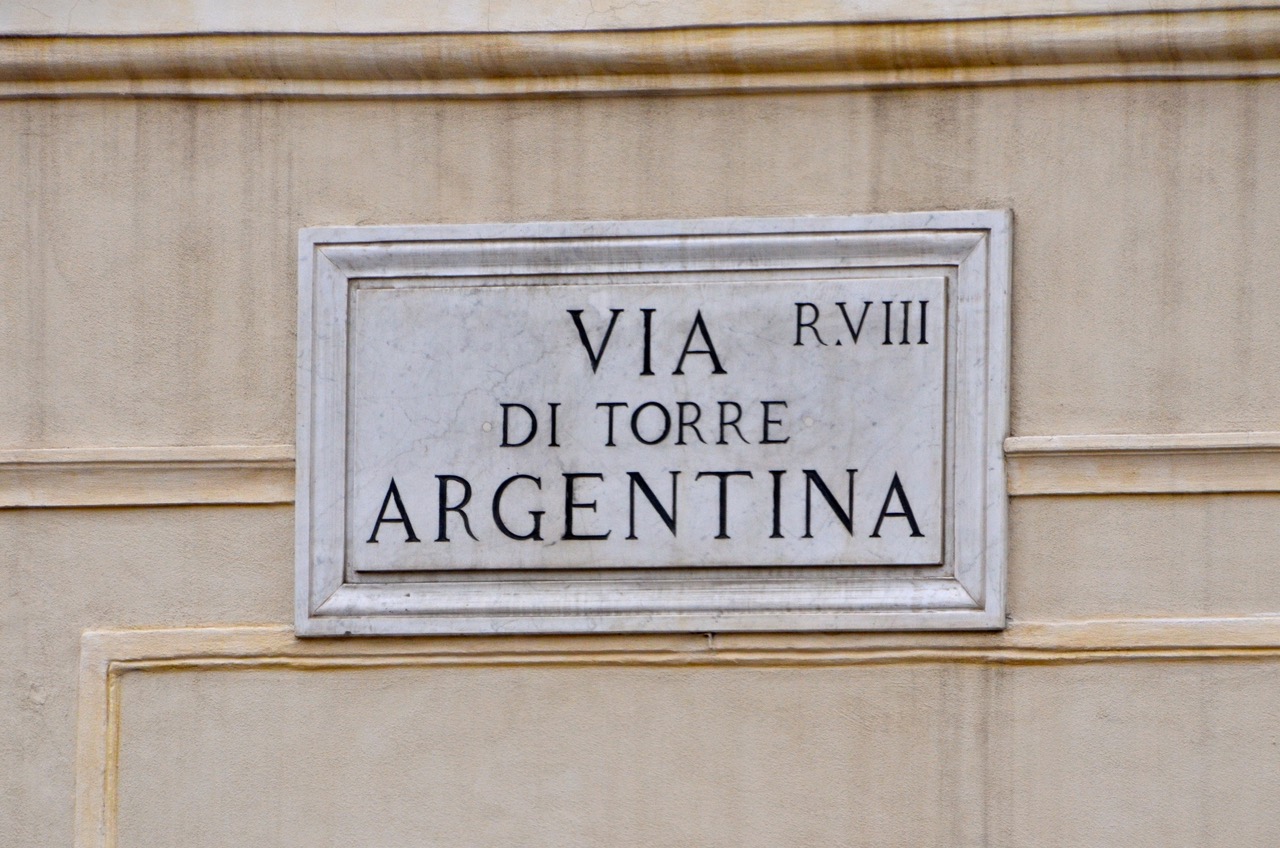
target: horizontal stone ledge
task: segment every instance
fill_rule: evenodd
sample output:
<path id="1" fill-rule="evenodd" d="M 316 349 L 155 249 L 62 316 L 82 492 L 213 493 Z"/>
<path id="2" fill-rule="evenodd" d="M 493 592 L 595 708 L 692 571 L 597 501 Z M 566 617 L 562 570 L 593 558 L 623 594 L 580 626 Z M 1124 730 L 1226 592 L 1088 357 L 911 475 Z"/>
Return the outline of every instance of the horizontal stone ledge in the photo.
<path id="1" fill-rule="evenodd" d="M 275 664 L 306 666 L 311 661 L 332 665 L 397 663 L 488 664 L 595 662 L 606 664 L 686 664 L 704 661 L 727 663 L 786 661 L 791 663 L 914 661 L 1051 659 L 1057 653 L 1063 661 L 1091 661 L 1106 656 L 1160 659 L 1179 654 L 1211 658 L 1221 653 L 1261 651 L 1280 654 L 1280 615 L 1192 618 L 1132 618 L 1043 621 L 1013 621 L 1001 632 L 632 634 L 412 637 L 299 640 L 289 626 L 210 627 L 85 631 L 82 642 L 83 668 L 96 676 L 109 668 L 200 667 L 202 661 Z"/>
<path id="2" fill-rule="evenodd" d="M 1135 434 L 1010 437 L 1005 442 L 1009 491 L 1011 496 L 1135 494 L 1190 494 L 1280 492 L 1280 432 L 1251 432 L 1247 433 Z"/>
<path id="3" fill-rule="evenodd" d="M 465 97 L 645 92 L 801 90 L 1137 79 L 1280 76 L 1280 9 L 1235 10 L 1079 15 L 971 20 L 687 27 L 674 29 L 505 33 L 328 34 L 17 37 L 0 40 L 0 97 L 174 96 L 187 97 Z"/>
<path id="4" fill-rule="evenodd" d="M 244 446 L 137 447 L 0 451 L 0 508 L 292 503 L 294 496 L 294 449 L 292 445 Z"/>
<path id="5" fill-rule="evenodd" d="M 518 3 L 408 3 L 379 0 L 358 4 L 335 4 L 330 0 L 275 0 L 269 3 L 175 3 L 164 0 L 46 0 L 42 3 L 0 3 L 0 35 L 128 35 L 256 32 L 273 33 L 501 32 L 605 30 L 756 24 L 781 24 L 839 20 L 852 22 L 1029 17 L 1066 14 L 1113 13 L 1275 6 L 1274 0 L 1158 0 L 964 0 L 792 0 L 782 3 L 766 0 L 684 0 L 678 3 L 601 3 L 596 0 L 524 0 Z"/>
<path id="6" fill-rule="evenodd" d="M 292 445 L 0 450 L 0 508 L 245 504 L 286 504 L 294 501 L 294 449 Z M 1041 496 L 1280 492 L 1280 432 L 1229 433 L 1014 436 L 1005 441 L 1009 494 L 1016 497 Z"/>

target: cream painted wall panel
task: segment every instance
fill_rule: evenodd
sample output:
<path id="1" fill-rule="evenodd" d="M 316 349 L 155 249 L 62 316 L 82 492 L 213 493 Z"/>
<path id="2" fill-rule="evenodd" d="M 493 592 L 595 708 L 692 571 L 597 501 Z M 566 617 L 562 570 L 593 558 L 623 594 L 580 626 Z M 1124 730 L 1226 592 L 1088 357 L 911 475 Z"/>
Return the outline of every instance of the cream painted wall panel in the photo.
<path id="1" fill-rule="evenodd" d="M 281 441 L 293 374 L 280 368 L 293 342 L 293 290 L 281 274 L 284 241 L 292 237 L 280 180 L 259 178 L 272 153 L 251 105 L 231 137 L 198 108 L 180 106 L 160 112 L 110 109 L 66 112 L 33 106 L 0 118 L 5 147 L 20 151 L 12 178 L 19 189 L 5 194 L 25 226 L 22 239 L 7 242 L 6 264 L 21 300 L 10 318 L 25 349 L 7 378 L 4 393 L 19 400 L 4 411 L 4 443 L 19 446 L 74 446 L 217 443 L 220 432 L 246 443 Z"/>
<path id="2" fill-rule="evenodd" d="M 833 668 L 485 668 L 134 673 L 125 676 L 122 691 L 119 844 L 122 848 L 315 845 L 493 844 L 774 846 L 778 845 L 1225 846 L 1274 844 L 1280 833 L 1272 802 L 1280 787 L 1280 693 L 1273 663 L 1234 660 L 1196 664 L 1153 661 L 1055 666 L 905 665 Z"/>
<path id="3" fill-rule="evenodd" d="M 925 669 L 889 670 L 873 683 L 864 670 L 561 670 L 470 669 L 311 673 L 236 672 L 231 674 L 131 675 L 124 682 L 120 787 L 120 848 L 233 845 L 284 846 L 357 842 L 367 846 L 532 844 L 637 846 L 682 845 L 726 846 L 935 844 L 942 833 L 973 834 L 981 797 L 962 773 L 981 768 L 980 737 L 964 732 L 950 744 L 980 695 L 969 675 Z M 201 800 L 189 770 L 219 796 Z M 938 809 L 939 797 L 961 801 L 954 808 Z M 916 697 L 930 706 L 903 710 Z"/>
<path id="4" fill-rule="evenodd" d="M 1013 429 L 1016 434 L 1274 430 L 1280 417 L 1277 261 L 1280 83 L 1246 82 L 776 96 L 431 103 L 8 102 L 0 105 L 0 223 L 5 302 L 0 312 L 0 448 L 291 442 L 296 228 L 316 224 L 803 214 L 1010 206 L 1015 217 Z M 154 719 L 192 734 L 126 736 L 122 844 L 164 844 L 162 810 L 216 816 L 213 805 L 185 807 L 200 792 L 259 815 L 218 825 L 269 828 L 264 844 L 287 837 L 313 802 L 323 816 L 388 814 L 396 827 L 450 827 L 443 813 L 474 812 L 497 839 L 525 813 L 526 825 L 655 838 L 674 825 L 643 808 L 687 813 L 689 844 L 706 835 L 713 812 L 741 812 L 742 843 L 777 836 L 784 824 L 818 840 L 903 826 L 925 844 L 981 832 L 964 809 L 945 819 L 932 802 L 947 797 L 938 769 L 962 779 L 979 754 L 964 746 L 944 763 L 921 760 L 942 720 L 978 714 L 983 690 L 1008 734 L 1000 751 L 1024 752 L 992 791 L 992 844 L 1106 844 L 1109 832 L 1072 829 L 1148 822 L 1152 809 L 1186 836 L 1204 831 L 1228 844 L 1274 844 L 1262 799 L 1275 796 L 1270 708 L 1277 698 L 1247 666 L 1236 677 L 1192 679 L 1221 669 L 1169 664 L 1138 675 L 1109 668 L 1091 686 L 1009 670 L 1021 694 L 1007 695 L 1004 672 L 937 671 L 758 672 L 737 682 L 688 672 L 563 670 L 548 676 L 387 678 L 327 696 L 324 677 L 266 678 L 258 706 L 237 676 L 147 678 L 146 690 L 127 684 L 126 721 Z M 290 620 L 290 508 L 0 511 L 0 634 L 7 660 L 0 668 L 0 845 L 70 845 L 76 639 L 84 627 Z M 1011 611 L 1016 619 L 1269 612 L 1277 609 L 1274 497 L 1018 499 L 1012 506 Z M 259 793 L 232 780 L 182 780 L 173 744 L 187 744 L 190 761 L 225 768 L 252 753 L 247 776 L 289 778 L 290 757 L 327 752 L 348 776 L 417 793 L 400 771 L 363 772 L 359 750 L 334 746 L 330 714 L 355 729 L 354 707 L 387 709 L 397 692 L 433 721 L 413 734 L 453 728 L 459 738 L 410 774 L 444 782 L 453 764 L 470 783 L 434 784 L 442 801 L 345 810 L 333 784 L 281 783 L 324 801 Z M 578 781 L 519 788 L 510 808 L 487 806 L 487 793 L 529 773 L 475 756 L 489 738 L 500 752 L 532 745 Z M 588 791 L 619 801 L 578 818 L 563 802 Z M 898 715 L 890 735 L 837 714 L 855 707 L 874 717 Z M 654 744 L 643 770 L 628 779 L 612 759 Z M 906 787 L 918 804 L 887 813 L 886 788 Z M 249 721 L 243 743 L 211 706 Z M 854 740 L 882 757 L 874 773 L 855 756 Z M 555 747 L 578 726 L 596 747 Z M 494 737 L 479 737 L 473 706 L 484 704 Z M 557 692 L 587 689 L 585 704 L 555 704 Z M 356 736 L 375 752 L 398 737 Z M 816 803 L 835 803 L 842 816 L 815 817 Z M 517 736 L 531 726 L 551 729 L 546 741 Z M 1156 738 L 1136 716 L 1177 732 Z M 1133 785 L 1131 767 L 1154 776 L 1151 786 Z M 294 705 L 306 726 L 280 728 Z M 625 724 L 587 709 L 614 708 Z M 756 783 L 732 781 L 739 765 Z M 707 730 L 724 716 L 725 738 Z"/>
<path id="5" fill-rule="evenodd" d="M 20 224 L 0 249 L 17 307 L 3 312 L 0 334 L 23 351 L 1 377 L 0 444 L 11 447 L 268 443 L 291 441 L 294 302 L 293 239 L 301 225 L 801 214 L 1008 206 L 1015 211 L 1013 430 L 1016 434 L 1269 430 L 1280 416 L 1280 339 L 1271 330 L 1280 290 L 1268 283 L 1280 252 L 1269 226 L 1280 217 L 1280 136 L 1266 131 L 1280 107 L 1280 84 L 1256 81 L 771 96 L 473 102 L 296 103 L 18 102 L 0 104 L 0 141 L 14 188 L 0 197 L 0 219 Z"/>
<path id="6" fill-rule="evenodd" d="M 990 671 L 990 776 L 996 787 L 989 797 L 987 844 L 994 846 L 1125 846 L 1272 846 L 1280 841 L 1280 822 L 1271 799 L 1280 787 L 1280 721 L 1276 669 L 1270 662 L 1249 660 L 1013 668 Z"/>
<path id="7" fill-rule="evenodd" d="M 1280 494 L 1234 495 L 1187 496 L 1183 495 L 1014 498 L 1010 508 L 1009 610 L 1012 619 L 1025 621 L 1170 615 L 1180 617 L 1260 614 L 1280 610 L 1280 570 L 1276 566 L 1276 551 L 1280 549 Z"/>
<path id="8" fill-rule="evenodd" d="M 248 507 L 0 511 L 0 572 L 5 573 L 7 590 L 0 602 L 0 647 L 7 658 L 0 671 L 0 747 L 5 762 L 18 764 L 0 774 L 0 832 L 22 836 L 9 844 L 69 844 L 76 660 L 79 633 L 85 628 L 233 623 L 288 623 L 292 615 L 292 508 Z M 1272 554 L 1280 545 L 1280 495 L 1015 498 L 1011 511 L 1010 614 L 1014 621 L 1134 617 L 1263 614 L 1280 609 L 1280 582 Z M 791 710 L 787 687 L 760 684 L 759 699 L 782 698 L 770 709 Z M 582 668 L 572 685 L 589 686 L 599 670 Z M 409 701 L 430 697 L 435 685 L 413 678 L 421 688 Z M 870 688 L 892 694 L 899 684 L 880 678 Z M 217 688 L 218 674 L 200 686 Z M 455 705 L 462 721 L 471 708 Z M 655 681 L 668 672 L 648 670 Z M 218 785 L 201 776 L 197 785 Z"/>
<path id="9" fill-rule="evenodd" d="M 0 572 L 5 580 L 0 605 L 0 763 L 0 846 L 71 846 L 76 682 L 80 632 L 98 626 L 149 626 L 288 621 L 292 614 L 292 508 L 284 506 L 251 508 L 69 509 L 0 511 Z"/>

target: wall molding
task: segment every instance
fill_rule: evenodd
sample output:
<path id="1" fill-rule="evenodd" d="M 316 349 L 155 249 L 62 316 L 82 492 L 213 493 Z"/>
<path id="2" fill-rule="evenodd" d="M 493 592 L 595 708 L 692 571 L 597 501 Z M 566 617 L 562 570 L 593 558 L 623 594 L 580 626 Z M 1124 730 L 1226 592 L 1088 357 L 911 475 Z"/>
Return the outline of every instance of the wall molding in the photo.
<path id="1" fill-rule="evenodd" d="M 199 504 L 258 504 L 291 503 L 294 498 L 294 449 L 292 445 L 139 447 L 0 451 L 0 508 L 135 506 Z"/>
<path id="2" fill-rule="evenodd" d="M 0 99 L 100 97 L 261 98 L 456 98 L 843 90 L 1114 81 L 1263 78 L 1280 76 L 1280 8 L 1119 13 L 962 20 L 721 26 L 589 31 L 372 34 L 225 34 L 125 36 L 25 36 L 0 39 Z"/>
<path id="3" fill-rule="evenodd" d="M 524 0 L 518 3 L 405 3 L 394 0 L 371 0 L 358 4 L 336 4 L 331 0 L 274 0 L 270 3 L 176 3 L 159 0 L 44 0 L 38 3 L 0 3 L 0 35 L 141 35 L 215 33 L 322 33 L 497 32 L 606 30 L 752 24 L 779 24 L 830 21 L 860 22 L 947 19 L 983 19 L 1221 8 L 1254 8 L 1275 6 L 1274 0 L 1055 0 L 791 0 L 783 4 L 766 0 L 684 0 L 678 3 L 601 3 L 596 0 Z"/>
<path id="4" fill-rule="evenodd" d="M 149 447 L 0 451 L 0 508 L 186 505 L 288 504 L 294 501 L 294 449 L 292 445 L 247 446 Z M 1096 495 L 1257 493 L 1280 492 L 1280 432 L 1023 436 L 1005 439 L 1008 490 L 1011 497 Z"/>
<path id="5" fill-rule="evenodd" d="M 1138 494 L 1190 494 L 1280 492 L 1280 432 L 1148 435 L 1085 435 L 1013 437 L 1005 440 L 1009 492 L 1011 496 Z"/>
<path id="6" fill-rule="evenodd" d="M 691 634 L 494 637 L 453 637 L 299 640 L 284 626 L 90 631 L 82 637 L 78 697 L 76 775 L 76 848 L 110 848 L 116 844 L 122 679 L 129 674 L 204 670 L 224 672 L 263 669 L 304 672 L 395 667 L 500 667 L 519 666 L 672 667 L 713 666 L 728 668 L 849 666 L 918 663 L 956 663 L 1009 666 L 1186 661 L 1280 661 L 1280 615 L 1213 619 L 1138 619 L 1014 623 L 1001 633 Z"/>

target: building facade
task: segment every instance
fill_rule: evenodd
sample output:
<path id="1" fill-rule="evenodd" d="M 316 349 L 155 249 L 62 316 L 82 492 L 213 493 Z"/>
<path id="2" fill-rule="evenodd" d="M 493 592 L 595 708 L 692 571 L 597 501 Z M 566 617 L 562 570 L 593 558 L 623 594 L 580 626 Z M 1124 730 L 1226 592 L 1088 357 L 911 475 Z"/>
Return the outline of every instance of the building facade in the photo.
<path id="1" fill-rule="evenodd" d="M 1263 4 L 1086 0 L 624 4 L 569 2 L 334 5 L 320 0 L 224 5 L 47 1 L 0 8 L 0 251 L 4 278 L 0 326 L 0 694 L 0 846 L 612 845 L 617 846 L 1263 846 L 1280 844 L 1280 335 L 1280 238 L 1280 10 Z M 297 638 L 294 626 L 300 230 L 322 227 L 824 217 L 970 210 L 1007 210 L 1012 222 L 1004 475 L 1008 524 L 1003 628 L 972 630 L 530 633 Z"/>

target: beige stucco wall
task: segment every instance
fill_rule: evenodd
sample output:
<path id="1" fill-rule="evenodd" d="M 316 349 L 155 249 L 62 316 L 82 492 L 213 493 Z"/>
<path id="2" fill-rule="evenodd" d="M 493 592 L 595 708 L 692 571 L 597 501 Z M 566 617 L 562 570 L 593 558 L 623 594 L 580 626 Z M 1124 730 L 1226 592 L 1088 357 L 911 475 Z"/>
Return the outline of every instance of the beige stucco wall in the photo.
<path id="1" fill-rule="evenodd" d="M 1274 669 L 1239 661 L 1208 666 L 1145 664 L 1007 670 L 927 665 L 826 669 L 540 669 L 535 673 L 497 669 L 141 675 L 126 682 L 121 794 L 142 800 L 121 807 L 120 844 L 177 846 L 336 844 L 493 844 L 759 846 L 1271 845 L 1280 835 L 1272 804 L 1280 775 Z"/>
<path id="2" fill-rule="evenodd" d="M 1012 435 L 1272 431 L 1280 417 L 1280 288 L 1271 279 L 1280 263 L 1280 82 L 1257 79 L 781 94 L 435 101 L 16 100 L 0 102 L 0 263 L 4 279 L 0 329 L 0 448 L 289 444 L 293 438 L 296 230 L 310 225 L 820 214 L 1005 207 L 1014 211 Z M 478 845 L 1264 845 L 1280 843 L 1280 678 L 1269 658 L 1220 660 L 1208 652 L 1182 659 L 1045 666 L 928 662 L 885 665 L 679 668 L 570 665 L 321 670 L 191 671 L 125 676 L 118 753 L 119 846 Z M 73 842 L 77 658 L 83 629 L 291 623 L 292 510 L 288 505 L 0 510 L 0 846 L 67 845 Z M 1262 615 L 1280 609 L 1280 499 L 1274 492 L 1014 498 L 1010 511 L 1009 613 L 1013 622 Z M 504 636 L 500 650 L 520 653 L 523 640 Z"/>
<path id="3" fill-rule="evenodd" d="M 1255 81 L 1007 88 L 777 96 L 585 99 L 564 101 L 356 103 L 4 102 L 5 168 L 15 181 L 0 201 L 9 238 L 0 260 L 22 284 L 6 313 L 4 392 L 16 401 L 0 410 L 0 439 L 22 447 L 267 443 L 292 441 L 296 230 L 307 225 L 818 214 L 965 208 L 1011 207 L 1015 213 L 1012 433 L 1033 434 L 1266 430 L 1280 417 L 1280 386 L 1271 377 L 1280 349 L 1270 321 L 1280 307 L 1280 289 L 1263 284 L 1280 251 L 1271 226 L 1280 212 L 1280 139 L 1269 129 L 1280 103 L 1276 84 Z M 128 362 L 127 379 L 103 363 Z"/>

